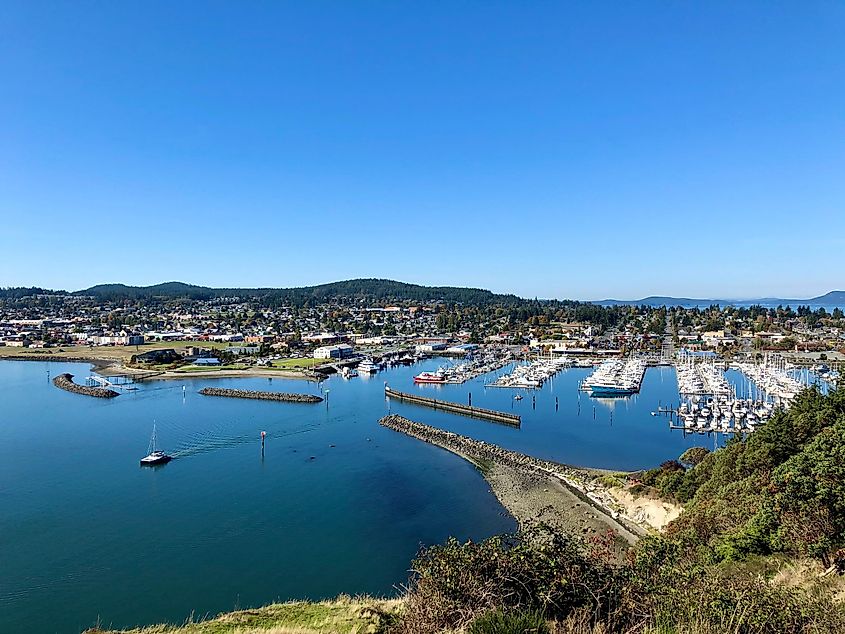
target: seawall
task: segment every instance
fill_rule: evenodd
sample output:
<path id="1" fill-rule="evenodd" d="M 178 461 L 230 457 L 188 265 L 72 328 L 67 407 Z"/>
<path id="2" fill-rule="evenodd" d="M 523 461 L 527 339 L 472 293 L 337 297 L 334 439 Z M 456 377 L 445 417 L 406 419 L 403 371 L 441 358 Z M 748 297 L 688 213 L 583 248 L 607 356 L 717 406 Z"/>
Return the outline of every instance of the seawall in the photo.
<path id="1" fill-rule="evenodd" d="M 119 393 L 113 390 L 105 388 L 83 386 L 73 382 L 73 375 L 68 373 L 64 373 L 57 376 L 53 379 L 53 384 L 58 387 L 67 391 L 88 396 L 103 398 L 113 398 L 119 396 Z"/>
<path id="2" fill-rule="evenodd" d="M 209 388 L 200 389 L 199 393 L 204 395 L 237 398 L 302 403 L 318 403 L 324 400 L 322 397 L 304 394 L 260 391 L 220 388 Z"/>

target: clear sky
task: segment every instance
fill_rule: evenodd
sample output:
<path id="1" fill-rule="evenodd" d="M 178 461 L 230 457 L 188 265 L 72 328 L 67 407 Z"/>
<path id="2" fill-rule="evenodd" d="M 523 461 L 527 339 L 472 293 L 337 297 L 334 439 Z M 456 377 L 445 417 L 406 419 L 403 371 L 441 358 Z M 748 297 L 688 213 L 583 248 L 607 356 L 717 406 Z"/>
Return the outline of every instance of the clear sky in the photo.
<path id="1" fill-rule="evenodd" d="M 661 294 L 698 297 L 814 296 L 845 284 L 845 2 L 392 2 L 385 1 L 293 2 L 49 2 L 5 0 L 0 9 L 0 284 L 77 289 L 105 281 L 144 284 L 173 280 L 216 286 L 291 286 L 359 277 L 384 277 L 426 284 L 476 286 L 528 296 L 593 299 Z"/>

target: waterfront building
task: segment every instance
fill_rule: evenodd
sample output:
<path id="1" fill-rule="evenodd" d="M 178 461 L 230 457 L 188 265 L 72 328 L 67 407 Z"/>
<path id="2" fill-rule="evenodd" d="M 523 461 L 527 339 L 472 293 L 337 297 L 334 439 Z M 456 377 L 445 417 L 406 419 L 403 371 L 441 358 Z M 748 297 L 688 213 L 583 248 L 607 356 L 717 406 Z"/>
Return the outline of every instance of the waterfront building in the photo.
<path id="1" fill-rule="evenodd" d="M 319 347 L 315 349 L 313 355 L 315 359 L 341 359 L 350 357 L 353 353 L 353 347 L 347 344 L 338 344 L 336 345 Z"/>

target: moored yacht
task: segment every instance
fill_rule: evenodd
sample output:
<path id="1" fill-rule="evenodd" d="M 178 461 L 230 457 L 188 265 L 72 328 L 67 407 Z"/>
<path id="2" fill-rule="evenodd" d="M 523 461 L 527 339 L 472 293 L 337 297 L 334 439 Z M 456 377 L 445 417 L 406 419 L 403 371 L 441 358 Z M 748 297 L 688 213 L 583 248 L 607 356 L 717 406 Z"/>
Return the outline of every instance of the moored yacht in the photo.
<path id="1" fill-rule="evenodd" d="M 414 383 L 445 383 L 446 379 L 444 371 L 439 370 L 436 372 L 423 372 L 418 375 L 414 377 Z"/>
<path id="2" fill-rule="evenodd" d="M 373 361 L 373 360 L 369 358 L 365 358 L 358 366 L 357 370 L 360 373 L 372 374 L 378 372 L 381 367 Z"/>

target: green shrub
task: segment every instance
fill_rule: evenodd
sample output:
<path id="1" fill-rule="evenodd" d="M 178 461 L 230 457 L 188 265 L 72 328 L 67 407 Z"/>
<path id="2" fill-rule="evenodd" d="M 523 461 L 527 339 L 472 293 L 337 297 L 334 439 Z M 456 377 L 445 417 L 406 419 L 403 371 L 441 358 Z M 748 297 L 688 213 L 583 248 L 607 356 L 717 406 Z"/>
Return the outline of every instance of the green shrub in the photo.
<path id="1" fill-rule="evenodd" d="M 467 629 L 468 634 L 548 634 L 549 628 L 545 618 L 542 613 L 534 611 L 513 611 L 507 612 L 500 610 L 491 610 L 472 621 Z"/>

